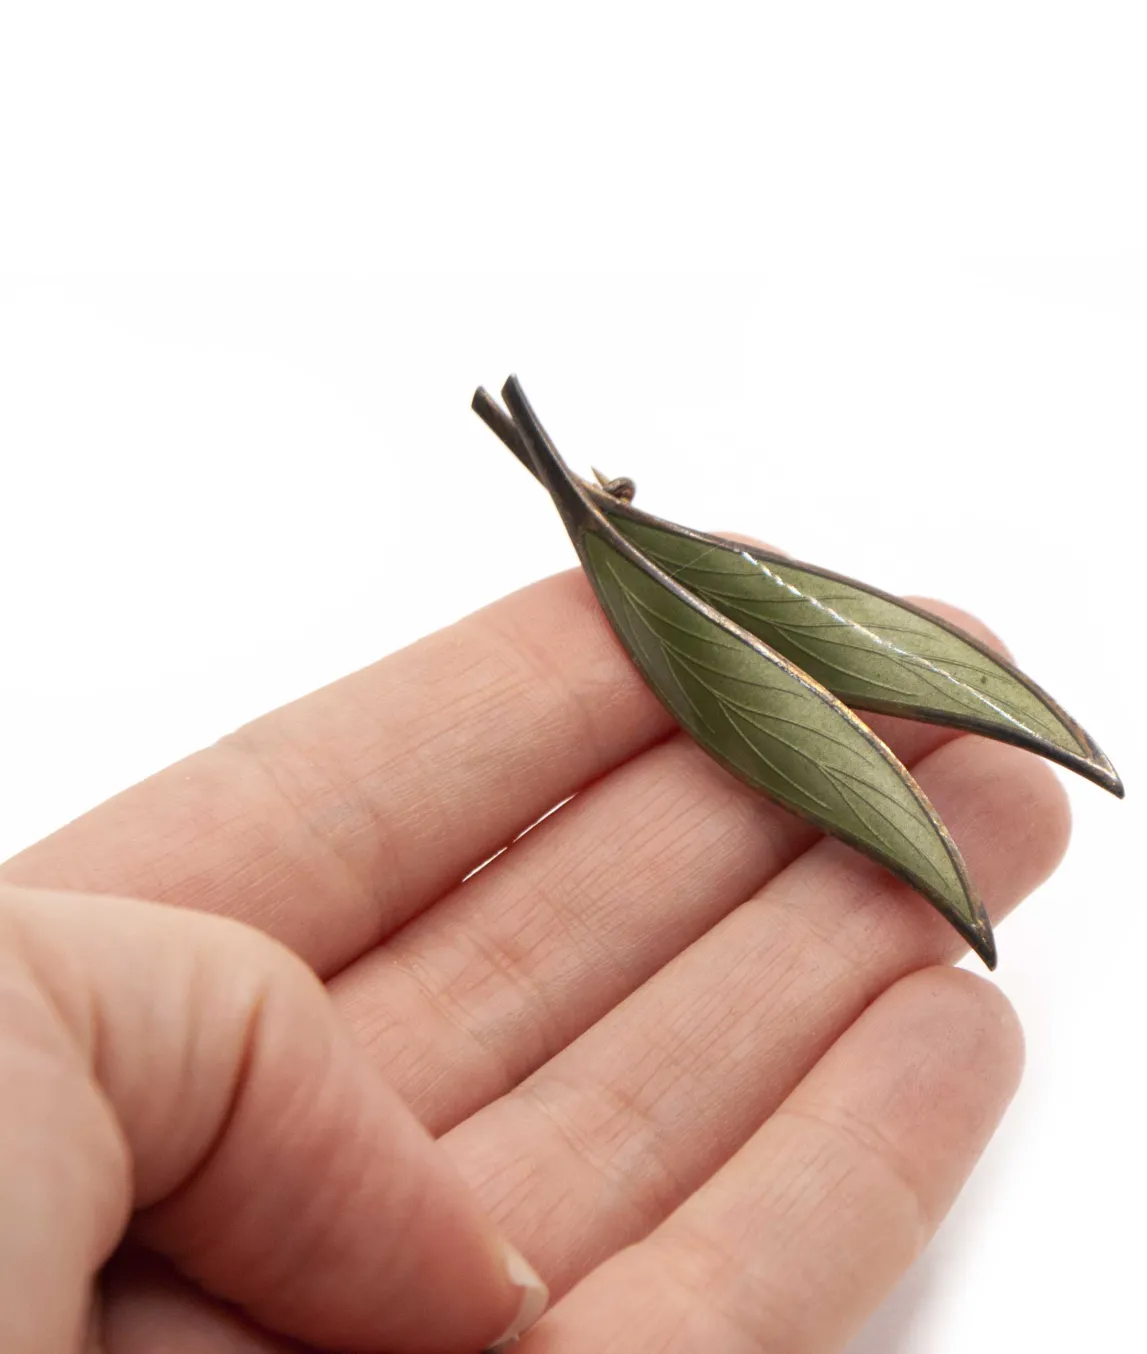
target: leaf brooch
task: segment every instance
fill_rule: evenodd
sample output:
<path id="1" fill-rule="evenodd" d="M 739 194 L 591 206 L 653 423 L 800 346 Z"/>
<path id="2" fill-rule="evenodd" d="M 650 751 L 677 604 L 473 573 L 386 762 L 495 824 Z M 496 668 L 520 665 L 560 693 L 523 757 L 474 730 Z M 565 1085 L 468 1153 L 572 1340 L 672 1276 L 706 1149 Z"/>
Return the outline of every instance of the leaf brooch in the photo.
<path id="1" fill-rule="evenodd" d="M 514 376 L 501 390 L 509 415 L 480 387 L 472 407 L 551 494 L 611 626 L 646 682 L 679 724 L 715 759 L 744 782 L 889 868 L 925 896 L 992 969 L 997 958 L 991 926 L 959 851 L 929 800 L 899 759 L 850 707 L 952 726 L 1024 747 L 1082 774 L 1122 798 L 1124 787 L 1110 762 L 1087 733 L 1029 678 L 964 631 L 904 601 L 855 581 L 759 548 L 681 527 L 632 508 L 633 483 L 624 479 L 592 484 L 571 473 L 535 415 Z"/>

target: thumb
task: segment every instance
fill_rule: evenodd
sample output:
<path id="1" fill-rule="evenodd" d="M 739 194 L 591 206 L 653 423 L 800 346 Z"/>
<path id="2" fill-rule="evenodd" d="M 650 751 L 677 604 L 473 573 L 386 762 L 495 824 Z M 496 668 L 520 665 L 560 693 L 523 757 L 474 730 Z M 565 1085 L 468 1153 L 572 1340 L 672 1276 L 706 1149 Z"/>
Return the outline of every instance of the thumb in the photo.
<path id="1" fill-rule="evenodd" d="M 310 1343 L 344 1349 L 467 1354 L 518 1333 L 545 1307 L 546 1289 L 527 1264 L 501 1240 L 441 1151 L 345 1033 L 316 977 L 291 952 L 238 923 L 153 904 L 7 888 L 0 897 L 0 1255 L 0 1348 L 26 1354 L 77 1346 L 94 1278 L 136 1212 L 133 1233 L 208 1291 L 240 1306 L 265 1326 Z"/>

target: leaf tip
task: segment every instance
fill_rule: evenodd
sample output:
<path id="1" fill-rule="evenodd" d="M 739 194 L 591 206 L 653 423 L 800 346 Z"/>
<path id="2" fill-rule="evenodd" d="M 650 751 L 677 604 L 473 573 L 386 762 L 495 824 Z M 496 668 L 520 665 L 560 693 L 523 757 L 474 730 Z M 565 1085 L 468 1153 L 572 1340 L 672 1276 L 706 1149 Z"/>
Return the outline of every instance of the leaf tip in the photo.
<path id="1" fill-rule="evenodd" d="M 972 948 L 983 962 L 989 971 L 993 971 L 997 968 L 998 956 L 994 936 L 989 925 L 985 925 L 983 929 L 978 931 L 972 942 Z"/>
<path id="2" fill-rule="evenodd" d="M 957 914 L 945 908 L 941 910 L 972 950 L 982 961 L 990 972 L 995 970 L 998 958 L 993 929 L 988 912 L 966 873 L 961 859 L 961 874 L 965 892 L 964 905 Z"/>
<path id="3" fill-rule="evenodd" d="M 1125 788 L 1121 778 L 1108 758 L 1097 748 L 1092 763 L 1094 770 L 1093 779 L 1117 798 L 1122 800 L 1125 796 Z"/>
<path id="4" fill-rule="evenodd" d="M 1086 734 L 1080 739 L 1083 751 L 1076 755 L 1063 755 L 1058 749 L 1044 753 L 1053 760 L 1091 781 L 1121 800 L 1125 797 L 1125 788 L 1121 778 L 1108 758 Z M 1044 751 L 1036 747 L 1035 751 Z"/>

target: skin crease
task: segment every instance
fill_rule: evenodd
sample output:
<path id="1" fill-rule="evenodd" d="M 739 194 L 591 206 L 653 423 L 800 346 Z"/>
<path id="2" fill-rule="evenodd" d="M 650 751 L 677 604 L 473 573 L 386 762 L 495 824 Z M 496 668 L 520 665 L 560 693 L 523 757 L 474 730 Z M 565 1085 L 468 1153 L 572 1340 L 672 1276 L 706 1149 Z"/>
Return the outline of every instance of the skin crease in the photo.
<path id="1" fill-rule="evenodd" d="M 1011 1008 L 985 979 L 939 967 L 960 954 L 959 940 L 906 885 L 741 787 L 678 734 L 626 660 L 578 573 L 548 579 L 254 724 L 100 807 L 0 868 L 0 1085 L 21 1090 L 0 1099 L 0 1347 L 17 1354 L 73 1348 L 110 1354 L 253 1354 L 313 1348 L 477 1351 L 512 1320 L 520 1292 L 507 1281 L 498 1237 L 509 1237 L 549 1282 L 556 1304 L 519 1346 L 523 1352 L 721 1350 L 809 1353 L 839 1349 L 930 1236 L 992 1132 L 1018 1082 L 1022 1044 Z M 922 725 L 872 719 L 937 803 L 997 919 L 1052 871 L 1068 840 L 1065 797 L 1048 766 L 1018 750 Z"/>

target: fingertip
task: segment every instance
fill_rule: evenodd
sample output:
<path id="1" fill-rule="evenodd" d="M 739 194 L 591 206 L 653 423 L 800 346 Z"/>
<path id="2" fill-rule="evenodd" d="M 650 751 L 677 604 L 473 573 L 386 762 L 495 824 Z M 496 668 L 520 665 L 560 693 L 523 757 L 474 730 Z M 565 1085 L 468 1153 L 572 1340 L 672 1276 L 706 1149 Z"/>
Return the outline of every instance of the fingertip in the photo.
<path id="1" fill-rule="evenodd" d="M 879 1124 L 882 1140 L 898 1144 L 930 1228 L 936 1225 L 992 1136 L 1019 1086 L 1024 1062 L 1024 1041 L 1018 1018 L 1008 999 L 989 978 L 965 970 L 933 965 L 898 980 L 873 1003 L 825 1060 L 825 1071 L 809 1080 L 822 1080 L 866 1123 Z"/>
<path id="2" fill-rule="evenodd" d="M 944 1048 L 949 1054 L 950 1066 L 973 1068 L 983 1072 L 989 1070 L 1006 1104 L 1020 1082 L 1025 1058 L 1025 1041 L 1018 1014 L 1007 996 L 993 980 L 977 972 L 938 964 L 915 972 L 899 980 L 884 995 L 891 1019 L 907 1019 L 916 1037 L 932 1048 Z"/>

